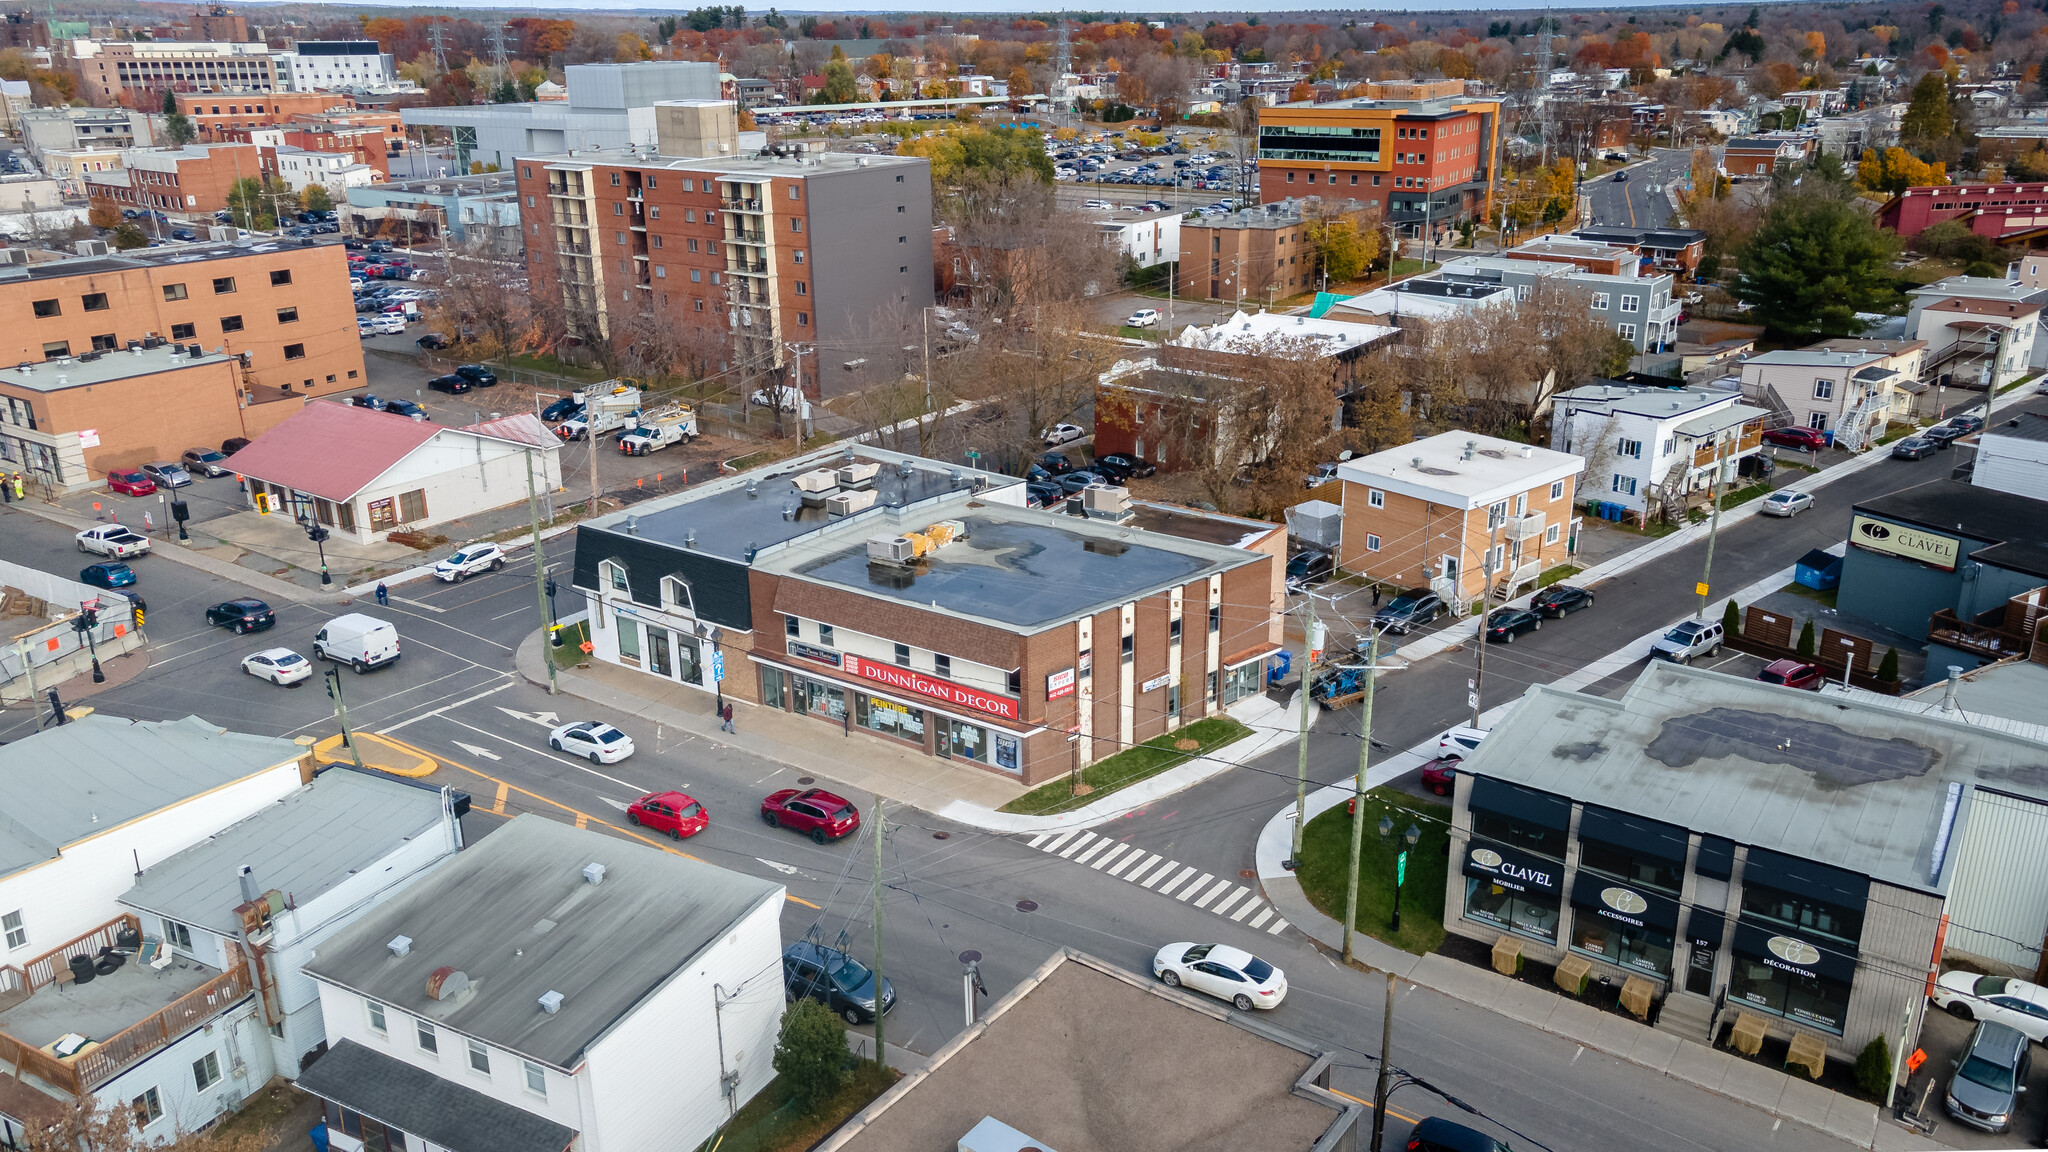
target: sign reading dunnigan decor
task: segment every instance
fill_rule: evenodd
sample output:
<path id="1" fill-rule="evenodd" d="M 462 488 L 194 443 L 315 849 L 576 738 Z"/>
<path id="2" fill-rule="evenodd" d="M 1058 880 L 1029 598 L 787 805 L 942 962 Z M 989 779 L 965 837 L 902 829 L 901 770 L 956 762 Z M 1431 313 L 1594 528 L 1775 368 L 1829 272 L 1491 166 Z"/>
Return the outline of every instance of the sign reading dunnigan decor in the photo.
<path id="1" fill-rule="evenodd" d="M 1476 839 L 1469 843 L 1463 871 L 1465 875 L 1488 880 L 1500 887 L 1523 893 L 1533 892 L 1553 896 L 1559 892 L 1563 867 L 1561 863 Z"/>
<path id="2" fill-rule="evenodd" d="M 1961 543 L 1955 538 L 1857 514 L 1852 520 L 1849 542 L 1864 549 L 1903 557 L 1947 570 L 1956 568 Z"/>
<path id="3" fill-rule="evenodd" d="M 903 690 L 917 693 L 947 703 L 1015 721 L 1021 713 L 1016 699 L 930 676 L 898 665 L 878 663 L 848 652 L 843 657 L 842 667 L 850 673 Z"/>

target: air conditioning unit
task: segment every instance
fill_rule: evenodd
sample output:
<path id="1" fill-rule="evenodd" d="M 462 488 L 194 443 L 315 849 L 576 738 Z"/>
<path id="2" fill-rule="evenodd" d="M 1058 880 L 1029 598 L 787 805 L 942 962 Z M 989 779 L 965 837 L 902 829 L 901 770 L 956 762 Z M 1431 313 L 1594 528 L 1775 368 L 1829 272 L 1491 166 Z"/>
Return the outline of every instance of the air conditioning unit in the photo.
<path id="1" fill-rule="evenodd" d="M 226 242 L 235 240 L 239 235 L 239 228 L 227 226 L 215 225 L 209 227 L 208 234 L 209 240 L 217 242 Z"/>
<path id="2" fill-rule="evenodd" d="M 797 489 L 808 494 L 819 494 L 831 491 L 839 485 L 837 475 L 830 469 L 819 469 L 804 473 L 794 478 L 793 482 Z"/>
<path id="3" fill-rule="evenodd" d="M 870 537 L 867 542 L 867 551 L 870 562 L 903 565 L 911 563 L 916 554 L 915 543 L 906 536 L 891 536 L 886 534 Z"/>
<path id="4" fill-rule="evenodd" d="M 862 486 L 870 483 L 880 470 L 880 465 L 872 462 L 860 462 L 845 465 L 839 468 L 836 473 L 837 482 L 842 487 L 850 488 Z"/>
<path id="5" fill-rule="evenodd" d="M 89 257 L 105 257 L 110 253 L 107 243 L 103 240 L 88 239 L 75 242 L 75 250 L 78 255 Z"/>
<path id="6" fill-rule="evenodd" d="M 1129 493 L 1127 488 L 1097 485 L 1082 490 L 1083 508 L 1089 515 L 1107 518 L 1116 518 L 1129 513 Z"/>
<path id="7" fill-rule="evenodd" d="M 838 492 L 826 498 L 825 507 L 829 514 L 835 516 L 843 516 L 864 510 L 875 505 L 879 495 L 870 488 Z"/>

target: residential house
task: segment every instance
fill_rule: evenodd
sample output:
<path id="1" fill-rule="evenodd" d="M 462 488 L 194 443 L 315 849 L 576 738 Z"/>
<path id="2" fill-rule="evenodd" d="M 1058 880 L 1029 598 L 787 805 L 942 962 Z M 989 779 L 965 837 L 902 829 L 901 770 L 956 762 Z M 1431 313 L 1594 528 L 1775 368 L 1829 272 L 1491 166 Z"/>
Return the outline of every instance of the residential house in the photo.
<path id="1" fill-rule="evenodd" d="M 1725 146 L 1721 169 L 1735 180 L 1767 180 L 1779 166 L 1803 160 L 1810 152 L 1813 141 L 1805 137 L 1774 134 L 1730 139 Z"/>
<path id="2" fill-rule="evenodd" d="M 1573 511 L 1579 477 L 1588 463 L 1577 455 L 1466 432 L 1447 432 L 1339 464 L 1344 522 L 1337 566 L 1348 572 L 1400 587 L 1429 586 L 1458 610 L 1490 591 L 1490 583 L 1520 588 L 1544 569 L 1565 562 L 1576 528 Z"/>
<path id="3" fill-rule="evenodd" d="M 290 146 L 264 150 L 274 165 L 272 170 L 277 177 L 296 192 L 317 184 L 327 189 L 331 195 L 344 195 L 347 188 L 372 185 L 381 181 L 383 175 L 372 166 L 357 162 L 351 154 L 310 151 Z"/>
<path id="4" fill-rule="evenodd" d="M 1639 262 L 1631 258 L 1620 263 L 1620 271 L 1587 271 L 1579 264 L 1517 257 L 1518 248 L 1500 256 L 1464 256 L 1446 260 L 1438 270 L 1421 279 L 1450 283 L 1499 284 L 1512 288 L 1517 302 L 1529 299 L 1539 285 L 1547 285 L 1583 301 L 1590 315 L 1641 353 L 1666 350 L 1674 340 L 1682 307 L 1673 297 L 1674 277 L 1664 273 L 1638 274 Z"/>
<path id="5" fill-rule="evenodd" d="M 1971 481 L 1973 485 L 2048 502 L 2048 417 L 2036 412 L 2021 412 L 1988 426 L 1978 439 Z"/>
<path id="6" fill-rule="evenodd" d="M 1743 461 L 1760 453 L 1765 410 L 1742 403 L 1739 394 L 1719 389 L 1649 388 L 1606 382 L 1590 384 L 1556 395 L 1552 405 L 1551 448 L 1585 459 L 1587 500 L 1623 506 L 1642 523 L 1675 514 L 1710 498 L 1717 484 L 1731 485 L 1743 471 Z"/>
<path id="7" fill-rule="evenodd" d="M 1123 213 L 1107 213 L 1096 223 L 1104 244 L 1140 268 L 1149 268 L 1157 264 L 1172 264 L 1179 260 L 1183 213 L 1175 209 L 1134 215 Z"/>
<path id="8" fill-rule="evenodd" d="M 1829 432 L 1834 442 L 1854 451 L 1883 435 L 1888 422 L 1912 418 L 1917 396 L 1926 390 L 1919 380 L 1927 344 L 1920 340 L 1888 341 L 1845 338 L 1824 341 L 1804 349 L 1780 350 L 1752 356 L 1739 363 L 1741 390 L 1746 401 L 1771 413 L 1773 426 L 1797 426 Z"/>
<path id="9" fill-rule="evenodd" d="M 1926 342 L 1927 350 L 1921 368 L 1922 381 L 1939 387 L 2000 388 L 2042 363 L 2048 365 L 2048 341 L 2038 340 L 2041 310 L 2048 302 L 2048 293 L 2020 281 L 1958 275 L 1907 292 L 1911 300 L 1905 324 L 1905 337 Z"/>
<path id="10" fill-rule="evenodd" d="M 1571 234 L 1578 239 L 1627 249 L 1640 255 L 1646 270 L 1671 273 L 1681 282 L 1693 279 L 1704 253 L 1705 232 L 1695 229 L 1671 228 L 1643 228 L 1607 226 L 1578 229 Z"/>
<path id="11" fill-rule="evenodd" d="M 299 1087 L 324 1102 L 327 1145 L 338 1152 L 379 1152 L 413 1146 L 456 1152 L 649 1152 L 698 1147 L 772 1079 L 776 1035 L 784 1004 L 780 924 L 785 888 L 669 851 L 527 814 L 517 817 L 323 942 L 302 969 L 316 985 L 330 1050 L 300 1075 Z"/>
<path id="12" fill-rule="evenodd" d="M 1294 295 L 1313 287 L 1315 234 L 1325 216 L 1370 225 L 1372 208 L 1354 195 L 1341 203 L 1291 199 L 1244 208 L 1233 212 L 1184 219 L 1179 228 L 1181 258 L 1177 271 L 1177 291 L 1188 298 L 1261 302 Z"/>

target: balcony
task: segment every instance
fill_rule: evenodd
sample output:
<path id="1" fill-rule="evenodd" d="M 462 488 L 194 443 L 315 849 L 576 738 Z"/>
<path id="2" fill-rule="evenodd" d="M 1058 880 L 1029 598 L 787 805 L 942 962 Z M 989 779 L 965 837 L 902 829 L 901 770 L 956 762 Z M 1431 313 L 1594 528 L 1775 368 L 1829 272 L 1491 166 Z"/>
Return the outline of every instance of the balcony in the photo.
<path id="1" fill-rule="evenodd" d="M 588 243 L 569 240 L 557 240 L 557 251 L 559 255 L 586 256 L 591 255 L 591 247 Z"/>
<path id="2" fill-rule="evenodd" d="M 1533 512 L 1517 517 L 1511 517 L 1505 520 L 1502 527 L 1502 535 L 1505 540 L 1517 543 L 1542 536 L 1547 524 L 1545 514 L 1541 512 Z"/>
<path id="3" fill-rule="evenodd" d="M 762 200 L 755 199 L 722 198 L 721 203 L 723 208 L 728 211 L 759 213 L 764 211 Z"/>
<path id="4" fill-rule="evenodd" d="M 1649 316 L 1649 324 L 1658 325 L 1676 322 L 1683 311 L 1681 302 L 1673 300 L 1667 303 L 1664 307 L 1652 310 Z"/>
<path id="5" fill-rule="evenodd" d="M 728 262 L 728 271 L 737 273 L 753 275 L 765 275 L 768 270 L 768 265 L 765 261 L 753 260 L 754 261 L 734 259 Z"/>

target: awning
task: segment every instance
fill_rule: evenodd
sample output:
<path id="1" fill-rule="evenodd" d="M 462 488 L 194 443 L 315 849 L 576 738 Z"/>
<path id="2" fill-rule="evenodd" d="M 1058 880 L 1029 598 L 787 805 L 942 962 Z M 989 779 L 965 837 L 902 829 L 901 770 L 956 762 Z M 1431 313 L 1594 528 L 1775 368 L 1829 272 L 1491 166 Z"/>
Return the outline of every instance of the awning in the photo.
<path id="1" fill-rule="evenodd" d="M 300 1074 L 299 1088 L 451 1152 L 562 1152 L 576 1139 L 577 1131 L 375 1051 L 351 1040 L 344 1040 Z"/>
<path id="2" fill-rule="evenodd" d="M 1563 867 L 1561 862 L 1523 852 L 1503 845 L 1475 838 L 1470 841 L 1462 871 L 1465 875 L 1486 880 L 1500 887 L 1523 893 L 1536 893 L 1555 898 L 1560 892 Z"/>
<path id="3" fill-rule="evenodd" d="M 1224 670 L 1231 670 L 1267 657 L 1281 650 L 1281 645 L 1269 644 L 1238 654 L 1223 661 L 1222 666 Z"/>
<path id="4" fill-rule="evenodd" d="M 1740 920 L 1736 924 L 1733 951 L 1773 967 L 1805 977 L 1825 977 L 1847 983 L 1853 981 L 1857 962 L 1857 946 L 1816 937 L 1806 938 Z"/>
<path id="5" fill-rule="evenodd" d="M 1576 875 L 1570 902 L 1599 916 L 1633 927 L 1646 928 L 1668 934 L 1675 933 L 1679 905 L 1675 899 L 1581 869 Z"/>
<path id="6" fill-rule="evenodd" d="M 1724 911 L 1695 905 L 1692 909 L 1686 935 L 1694 944 L 1707 947 L 1718 947 L 1723 942 L 1726 916 Z"/>

